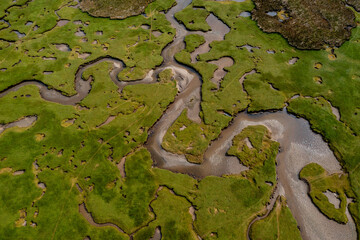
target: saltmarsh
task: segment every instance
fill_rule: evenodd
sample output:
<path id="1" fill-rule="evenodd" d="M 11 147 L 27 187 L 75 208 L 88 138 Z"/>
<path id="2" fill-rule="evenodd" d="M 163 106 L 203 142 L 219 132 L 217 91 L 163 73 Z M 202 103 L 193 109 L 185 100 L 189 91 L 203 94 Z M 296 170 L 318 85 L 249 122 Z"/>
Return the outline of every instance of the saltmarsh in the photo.
<path id="1" fill-rule="evenodd" d="M 328 143 L 349 176 L 351 186 L 357 197 L 360 197 L 359 177 L 360 171 L 357 164 L 360 157 L 359 149 L 360 143 L 359 137 L 360 123 L 359 89 L 360 59 L 356 53 L 360 51 L 360 42 L 359 27 L 352 29 L 350 40 L 344 43 L 341 47 L 315 51 L 300 50 L 290 46 L 284 38 L 277 34 L 266 34 L 259 29 L 251 18 L 239 16 L 240 12 L 251 12 L 254 6 L 250 0 L 239 4 L 224 2 L 196 0 L 191 4 L 196 8 L 204 8 L 215 15 L 231 28 L 224 41 L 215 41 L 210 44 L 211 50 L 207 53 L 199 55 L 196 63 L 191 63 L 190 52 L 191 48 L 176 54 L 176 60 L 193 68 L 202 76 L 202 116 L 204 124 L 213 126 L 219 131 L 228 125 L 234 115 L 246 109 L 255 112 L 280 109 L 290 102 L 288 110 L 295 115 L 300 116 L 310 121 L 313 130 L 320 133 Z M 216 68 L 208 62 L 229 56 L 234 60 L 234 64 L 229 68 L 225 77 L 221 80 L 219 89 L 210 81 Z M 359 208 L 357 199 L 350 208 L 359 228 L 358 212 Z M 358 26 L 360 21 L 360 15 L 350 8 L 354 14 Z M 183 22 L 195 21 L 193 16 L 189 15 Z M 340 122 L 336 118 L 334 108 L 340 112 Z"/>
<path id="2" fill-rule="evenodd" d="M 92 239 L 129 239 L 132 233 L 135 240 L 151 238 L 156 228 L 160 226 L 164 239 L 196 239 L 198 234 L 202 239 L 245 239 L 248 225 L 258 215 L 265 214 L 265 206 L 274 190 L 276 183 L 275 159 L 279 146 L 273 142 L 264 127 L 248 128 L 233 141 L 232 153 L 251 169 L 241 174 L 221 177 L 210 176 L 200 180 L 152 167 L 151 155 L 142 146 L 148 137 L 148 129 L 158 120 L 177 93 L 170 71 L 163 72 L 156 84 L 127 86 L 121 93 L 108 76 L 112 66 L 106 62 L 90 67 L 84 74 L 84 78 L 92 77 L 92 91 L 76 106 L 65 106 L 43 100 L 35 86 L 27 86 L 0 98 L 0 123 L 9 123 L 26 116 L 36 115 L 38 119 L 34 126 L 24 129 L 8 129 L 0 135 L 0 169 L 8 169 L 0 173 L 0 221 L 0 235 L 5 238 L 38 239 L 84 238 L 88 236 Z M 209 53 L 200 55 L 196 64 L 191 63 L 190 54 L 205 41 L 199 34 L 185 37 L 186 49 L 176 55 L 177 60 L 195 69 L 202 77 L 201 123 L 190 122 L 184 111 L 165 135 L 163 145 L 167 150 L 187 156 L 190 161 L 199 162 L 210 141 L 215 139 L 237 113 L 246 109 L 253 112 L 282 109 L 288 103 L 290 112 L 309 120 L 313 129 L 324 137 L 347 172 L 355 200 L 348 208 L 359 227 L 360 170 L 358 166 L 360 143 L 358 135 L 360 130 L 359 81 L 359 27 L 353 29 L 351 39 L 340 48 L 317 51 L 301 51 L 290 46 L 279 34 L 264 34 L 251 19 L 239 16 L 242 11 L 251 12 L 255 5 L 249 0 L 241 3 L 194 0 L 192 5 L 175 16 L 189 29 L 210 31 L 205 19 L 211 12 L 231 28 L 224 41 L 213 42 Z M 74 77 L 79 66 L 105 56 L 111 56 L 122 60 L 127 66 L 119 75 L 120 80 L 130 81 L 142 78 L 151 69 L 162 63 L 161 50 L 174 39 L 175 32 L 160 11 L 169 9 L 175 1 L 156 0 L 146 8 L 146 15 L 135 16 L 121 21 L 92 17 L 72 7 L 77 4 L 72 1 L 54 1 L 37 0 L 26 3 L 20 0 L 17 7 L 6 1 L 0 8 L 5 21 L 0 28 L 0 92 L 24 80 L 37 80 L 68 95 L 75 94 Z M 217 66 L 208 62 L 229 56 L 234 61 L 218 88 L 211 81 Z M 111 227 L 95 228 L 78 212 L 78 205 L 84 203 L 97 223 L 111 222 L 119 226 L 125 234 Z M 277 208 L 253 230 L 254 236 L 262 236 L 256 229 L 263 228 L 275 236 L 278 232 L 272 221 Z M 292 221 L 291 230 L 296 225 L 281 202 L 280 221 Z M 121 159 L 125 159 L 125 176 L 120 175 Z M 340 122 L 333 114 L 332 106 L 340 111 Z M 69 51 L 57 48 L 58 44 L 66 44 Z M 328 181 L 328 189 L 334 188 L 334 182 Z M 12 175 L 17 170 L 26 171 L 20 175 Z M 194 208 L 196 219 L 189 212 L 190 208 Z M 15 31 L 26 35 L 20 39 Z M 152 31 L 162 32 L 157 38 Z M 299 236 L 294 230 L 291 239 Z M 298 58 L 295 64 L 289 60 Z"/>

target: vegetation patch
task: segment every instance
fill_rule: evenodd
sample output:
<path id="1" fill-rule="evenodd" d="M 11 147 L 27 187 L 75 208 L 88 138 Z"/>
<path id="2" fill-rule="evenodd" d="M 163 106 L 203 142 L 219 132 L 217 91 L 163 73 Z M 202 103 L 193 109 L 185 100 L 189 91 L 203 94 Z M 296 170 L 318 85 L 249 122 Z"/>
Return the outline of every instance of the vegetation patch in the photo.
<path id="1" fill-rule="evenodd" d="M 253 18 L 258 24 L 260 28 L 269 33 L 277 32 L 284 36 L 288 40 L 290 44 L 300 49 L 321 49 L 328 45 L 332 47 L 338 47 L 351 37 L 351 28 L 356 27 L 354 13 L 346 7 L 344 1 L 340 0 L 329 1 L 323 0 L 318 0 L 314 1 L 310 0 L 294 0 L 290 1 L 276 0 L 271 1 L 265 0 L 254 0 L 256 7 L 252 13 Z"/>
<path id="2" fill-rule="evenodd" d="M 136 16 L 122 20 L 112 20 L 104 18 L 96 18 L 71 7 L 73 1 L 67 0 L 55 1 L 50 4 L 44 0 L 29 1 L 25 7 L 15 6 L 10 8 L 4 19 L 10 26 L 0 30 L 0 37 L 6 44 L 0 44 L 0 69 L 7 69 L 1 72 L 0 81 L 0 91 L 25 80 L 37 80 L 67 95 L 75 95 L 74 78 L 80 66 L 105 56 L 112 56 L 122 60 L 128 67 L 118 76 L 122 80 L 130 81 L 143 78 L 149 70 L 162 63 L 161 53 L 163 48 L 173 40 L 175 31 L 166 19 L 165 15 L 158 12 L 172 6 L 174 1 L 158 0 L 152 3 L 145 9 L 149 16 Z M 27 35 L 19 39 L 14 31 L 23 32 Z M 162 33 L 159 37 L 152 36 L 152 31 L 158 31 Z M 44 14 L 38 14 L 41 7 L 45 8 Z M 142 29 L 141 25 L 148 25 L 151 29 Z M 43 72 L 53 72 L 47 76 Z M 18 41 L 16 45 L 8 43 Z M 133 2 L 125 1 L 128 5 Z M 62 25 L 57 22 L 65 21 Z M 30 20 L 33 24 L 27 24 Z M 54 60 L 43 60 L 49 58 Z M 102 34 L 97 34 L 101 30 Z"/>
<path id="3" fill-rule="evenodd" d="M 296 221 L 292 215 L 290 210 L 287 205 L 285 197 L 279 196 L 276 201 L 275 205 L 268 216 L 262 219 L 255 222 L 252 226 L 250 230 L 250 239 L 255 240 L 273 239 L 282 240 L 292 239 L 297 240 L 302 240 Z"/>
<path id="4" fill-rule="evenodd" d="M 185 41 L 186 49 L 187 51 L 191 53 L 192 52 L 201 45 L 205 43 L 205 39 L 204 36 L 196 34 L 189 34 L 191 35 L 187 35 L 184 40 Z"/>
<path id="5" fill-rule="evenodd" d="M 345 213 L 347 206 L 347 197 L 355 197 L 352 191 L 348 180 L 348 176 L 344 174 L 329 174 L 319 165 L 315 163 L 311 163 L 306 166 L 301 170 L 300 174 L 300 178 L 304 180 L 309 184 L 310 190 L 309 194 L 314 204 L 318 207 L 321 212 L 329 218 L 344 224 L 348 222 L 348 219 Z M 336 206 L 330 202 L 330 200 L 325 194 L 328 190 L 330 194 L 334 194 L 336 199 L 340 200 L 340 206 Z"/>
<path id="6" fill-rule="evenodd" d="M 285 107 L 286 96 L 281 92 L 273 88 L 273 86 L 267 83 L 266 79 L 259 80 L 263 76 L 256 74 L 255 76 L 254 74 L 246 77 L 247 78 L 244 82 L 244 86 L 245 90 L 249 95 L 251 99 L 251 102 L 248 108 L 248 112 L 257 112 L 271 109 L 275 110 L 279 110 Z"/>
<path id="7" fill-rule="evenodd" d="M 232 156 L 236 156 L 242 164 L 250 168 L 263 165 L 265 160 L 274 154 L 279 147 L 279 144 L 271 140 L 269 130 L 265 126 L 259 125 L 257 126 L 250 126 L 246 128 L 239 134 L 234 137 L 232 145 L 227 153 Z"/>
<path id="8" fill-rule="evenodd" d="M 183 23 L 188 30 L 197 31 L 203 31 L 205 32 L 211 30 L 211 28 L 206 21 L 206 20 L 210 13 L 205 9 L 201 8 L 197 8 L 195 9 L 190 5 L 187 7 L 182 11 L 175 14 L 175 18 L 180 22 Z"/>
<path id="9" fill-rule="evenodd" d="M 184 110 L 177 120 L 175 122 L 168 130 L 163 139 L 162 146 L 165 150 L 178 154 L 184 154 L 188 161 L 194 163 L 201 163 L 203 160 L 203 155 L 208 146 L 210 141 L 215 138 L 216 135 L 213 131 L 214 129 L 207 125 L 203 124 L 198 124 L 188 119 L 187 114 L 187 110 Z"/>
<path id="10" fill-rule="evenodd" d="M 243 130 L 242 134 L 247 136 L 250 131 L 255 146 L 259 147 L 267 145 L 268 149 L 266 158 L 261 160 L 257 160 L 251 164 L 251 168 L 247 171 L 243 172 L 240 176 L 227 176 L 223 178 L 210 176 L 205 178 L 198 183 L 198 195 L 194 202 L 197 207 L 197 218 L 195 225 L 201 238 L 206 239 L 211 239 L 216 236 L 220 239 L 246 239 L 247 229 L 250 223 L 257 215 L 263 215 L 266 211 L 265 206 L 268 202 L 274 190 L 276 183 L 276 158 L 278 151 L 279 143 L 268 140 L 265 134 L 266 128 L 262 126 L 255 126 L 258 132 L 254 134 L 254 128 L 250 127 Z"/>

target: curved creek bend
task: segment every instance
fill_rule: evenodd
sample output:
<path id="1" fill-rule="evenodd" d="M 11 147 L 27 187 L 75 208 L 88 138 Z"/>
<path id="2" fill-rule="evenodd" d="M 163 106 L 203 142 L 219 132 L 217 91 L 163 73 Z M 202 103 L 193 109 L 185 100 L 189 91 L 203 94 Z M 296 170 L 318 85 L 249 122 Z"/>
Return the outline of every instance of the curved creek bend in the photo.
<path id="1" fill-rule="evenodd" d="M 192 62 L 196 62 L 196 55 L 210 51 L 209 44 L 215 40 L 222 40 L 230 29 L 211 13 L 207 20 L 212 29 L 209 33 L 199 32 L 190 32 L 175 20 L 174 14 L 180 11 L 190 4 L 193 0 L 177 0 L 177 4 L 167 12 L 166 17 L 176 30 L 176 36 L 173 42 L 166 47 L 162 53 L 164 60 L 162 65 L 148 74 L 143 80 L 127 82 L 118 81 L 117 75 L 125 67 L 122 61 L 109 57 L 104 57 L 80 66 L 75 78 L 75 88 L 78 94 L 68 97 L 55 90 L 49 90 L 45 84 L 37 81 L 25 81 L 0 93 L 0 99 L 11 91 L 15 91 L 26 85 L 37 85 L 43 99 L 50 101 L 68 105 L 75 105 L 88 95 L 91 90 L 91 79 L 82 80 L 83 71 L 103 61 L 114 63 L 109 77 L 119 88 L 120 93 L 126 85 L 155 83 L 158 73 L 165 69 L 169 68 L 173 70 L 179 92 L 175 100 L 167 109 L 159 120 L 149 131 L 149 136 L 145 146 L 150 152 L 156 166 L 176 172 L 185 173 L 200 179 L 210 175 L 220 176 L 224 174 L 237 174 L 247 169 L 241 165 L 236 157 L 231 157 L 226 154 L 232 143 L 232 139 L 246 127 L 252 125 L 264 125 L 271 131 L 272 139 L 280 143 L 281 149 L 277 157 L 277 172 L 278 182 L 274 194 L 267 208 L 269 212 L 274 205 L 277 196 L 282 195 L 286 197 L 288 205 L 300 228 L 303 239 L 320 240 L 324 239 L 345 240 L 356 239 L 356 229 L 353 221 L 347 210 L 348 224 L 342 225 L 328 219 L 316 208 L 307 194 L 308 188 L 307 184 L 299 179 L 298 175 L 302 168 L 312 162 L 318 163 L 330 173 L 337 173 L 342 171 L 338 161 L 320 135 L 316 134 L 311 130 L 308 122 L 288 114 L 285 110 L 273 113 L 248 114 L 244 112 L 238 114 L 232 122 L 208 148 L 204 156 L 204 161 L 201 165 L 189 163 L 184 156 L 178 155 L 165 151 L 161 146 L 165 133 L 181 114 L 184 109 L 188 109 L 188 116 L 192 121 L 200 123 L 201 79 L 199 75 L 191 69 L 177 63 L 174 59 L 174 54 L 184 48 L 184 37 L 189 34 L 202 34 L 207 41 L 191 54 Z M 213 81 L 218 81 L 224 76 L 223 67 L 232 65 L 231 61 L 227 59 L 213 61 L 219 67 L 218 78 Z M 91 224 L 97 226 L 83 204 L 80 207 L 80 211 Z M 153 239 L 161 239 L 161 234 L 159 229 Z M 258 220 L 262 218 L 258 216 L 250 225 Z M 107 225 L 112 226 L 109 222 Z"/>

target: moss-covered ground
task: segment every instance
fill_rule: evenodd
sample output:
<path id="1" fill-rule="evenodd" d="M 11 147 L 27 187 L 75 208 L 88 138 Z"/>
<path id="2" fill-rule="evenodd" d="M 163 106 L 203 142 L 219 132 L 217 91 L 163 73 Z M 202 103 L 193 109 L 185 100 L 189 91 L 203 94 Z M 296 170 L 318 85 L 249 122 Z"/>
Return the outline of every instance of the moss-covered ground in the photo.
<path id="1" fill-rule="evenodd" d="M 262 163 L 274 153 L 279 146 L 273 143 L 271 139 L 270 134 L 268 130 L 265 126 L 250 126 L 245 129 L 241 133 L 234 137 L 233 144 L 228 151 L 228 154 L 231 155 L 236 156 L 243 165 L 251 168 L 264 164 Z"/>
<path id="2" fill-rule="evenodd" d="M 202 35 L 194 34 L 189 34 L 191 35 L 187 35 L 184 40 L 186 45 L 186 49 L 188 52 L 192 52 L 201 45 L 205 43 L 205 39 Z"/>

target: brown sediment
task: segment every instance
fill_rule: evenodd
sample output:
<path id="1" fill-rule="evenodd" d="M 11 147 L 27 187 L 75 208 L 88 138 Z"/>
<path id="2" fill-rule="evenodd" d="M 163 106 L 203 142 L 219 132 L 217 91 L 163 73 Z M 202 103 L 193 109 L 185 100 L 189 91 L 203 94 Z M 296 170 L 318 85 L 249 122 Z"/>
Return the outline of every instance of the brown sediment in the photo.
<path id="1" fill-rule="evenodd" d="M 126 177 L 125 167 L 126 157 L 123 157 L 119 163 L 118 162 L 117 166 L 120 172 L 121 177 L 124 178 Z"/>
<path id="2" fill-rule="evenodd" d="M 296 63 L 298 63 L 296 62 L 300 59 L 298 57 L 295 57 L 291 58 L 288 62 L 288 64 L 293 65 Z"/>
<path id="3" fill-rule="evenodd" d="M 159 37 L 163 34 L 159 31 L 152 31 L 152 33 L 155 37 Z"/>
<path id="4" fill-rule="evenodd" d="M 253 49 L 260 49 L 260 47 L 252 46 L 248 44 L 244 44 L 246 45 L 240 46 L 237 48 L 244 49 L 245 48 L 248 52 L 252 53 L 253 51 Z"/>
<path id="5" fill-rule="evenodd" d="M 256 69 L 255 69 L 251 70 L 251 71 L 244 74 L 239 80 L 240 84 L 243 85 L 243 83 L 247 76 L 250 75 L 257 73 Z M 244 90 L 244 87 L 243 88 Z"/>
<path id="6" fill-rule="evenodd" d="M 214 61 L 210 61 L 209 63 L 214 64 L 219 68 L 214 72 L 213 78 L 211 80 L 215 85 L 216 83 L 218 90 L 222 79 L 226 76 L 227 72 L 225 69 L 225 68 L 230 67 L 234 64 L 234 60 L 232 58 L 228 57 L 223 57 L 218 60 Z"/>
<path id="7" fill-rule="evenodd" d="M 192 205 L 189 209 L 189 214 L 191 215 L 193 223 L 196 219 L 195 210 L 195 209 Z"/>
<path id="8" fill-rule="evenodd" d="M 339 47 L 351 37 L 351 29 L 356 27 L 354 13 L 345 5 L 345 1 L 307 0 L 294 0 L 290 1 L 274 0 L 270 1 L 266 0 L 254 0 L 255 8 L 252 12 L 252 16 L 253 20 L 257 21 L 258 26 L 264 31 L 269 33 L 278 32 L 287 39 L 291 45 L 301 49 L 322 49 L 327 45 Z M 274 12 L 274 16 L 268 13 Z"/>
<path id="9" fill-rule="evenodd" d="M 82 193 L 83 191 L 83 190 L 77 182 L 76 185 L 76 186 L 79 192 Z"/>
<path id="10" fill-rule="evenodd" d="M 331 107 L 331 110 L 333 114 L 336 118 L 339 122 L 341 117 L 339 109 L 333 106 L 330 101 L 327 101 Z"/>
<path id="11" fill-rule="evenodd" d="M 332 192 L 328 190 L 323 194 L 328 198 L 328 201 L 332 204 L 333 204 L 336 209 L 339 209 L 340 207 L 341 200 L 339 199 L 339 195 L 336 193 Z"/>
<path id="12" fill-rule="evenodd" d="M 112 19 L 123 19 L 132 16 L 138 15 L 142 13 L 145 9 L 147 5 L 154 0 L 138 0 L 128 1 L 114 0 L 110 1 L 98 0 L 84 0 L 80 2 L 80 9 L 87 12 L 91 15 L 97 17 L 108 17 Z"/>

